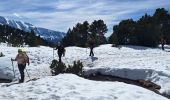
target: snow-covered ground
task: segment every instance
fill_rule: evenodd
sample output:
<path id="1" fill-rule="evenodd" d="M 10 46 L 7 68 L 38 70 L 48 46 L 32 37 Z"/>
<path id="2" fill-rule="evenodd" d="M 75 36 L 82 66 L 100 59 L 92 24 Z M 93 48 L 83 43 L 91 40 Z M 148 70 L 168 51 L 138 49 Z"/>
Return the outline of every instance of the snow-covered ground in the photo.
<path id="1" fill-rule="evenodd" d="M 112 83 L 110 82 L 97 82 L 86 80 L 70 74 L 62 74 L 58 76 L 53 77 L 49 76 L 50 72 L 49 66 L 53 58 L 53 50 L 52 48 L 40 46 L 41 47 L 24 47 L 25 50 L 30 58 L 31 65 L 26 67 L 32 79 L 33 78 L 38 77 L 43 79 L 38 80 L 34 82 L 30 82 L 17 85 L 14 85 L 10 87 L 4 87 L 0 88 L 0 92 L 2 88 L 3 92 L 8 94 L 3 94 L 0 93 L 0 97 L 7 99 L 9 94 L 12 94 L 8 97 L 11 99 L 13 98 L 16 99 L 23 98 L 22 95 L 27 99 L 32 97 L 41 99 L 40 95 L 47 99 L 57 98 L 76 100 L 74 99 L 82 100 L 100 99 L 101 98 L 105 100 L 126 100 L 126 98 L 133 100 L 139 99 L 154 100 L 163 100 L 165 99 L 155 93 L 139 87 L 123 83 L 117 82 Z M 107 45 L 103 45 L 94 49 L 95 57 L 92 58 L 88 56 L 89 54 L 89 49 L 76 47 L 70 47 L 66 48 L 66 54 L 62 61 L 68 64 L 72 64 L 74 60 L 81 60 L 85 66 L 85 70 L 87 75 L 93 73 L 100 72 L 107 75 L 113 75 L 131 79 L 143 79 L 150 80 L 156 83 L 161 86 L 160 92 L 165 92 L 170 95 L 170 52 L 166 51 L 162 51 L 161 49 L 156 49 L 143 47 L 133 46 L 123 46 L 120 48 L 114 48 L 109 44 Z M 4 78 L 13 79 L 13 72 L 10 59 L 15 57 L 17 53 L 18 48 L 5 46 L 5 44 L 0 44 L 0 52 L 4 53 L 5 57 L 0 57 L 0 78 Z M 16 76 L 19 77 L 19 75 L 16 63 L 14 63 L 15 66 Z M 55 51 L 55 57 L 57 60 L 57 55 Z M 27 74 L 25 79 L 28 80 Z M 2 83 L 3 86 L 6 83 Z M 169 45 L 168 47 L 170 51 Z"/>
<path id="2" fill-rule="evenodd" d="M 0 90 L 3 89 L 3 91 L 0 91 L 0 100 L 11 100 L 9 99 L 16 100 L 128 100 L 167 100 L 167 99 L 153 92 L 137 86 L 130 85 L 123 83 L 117 82 L 111 83 L 113 82 L 100 82 L 88 80 L 84 79 L 72 74 L 62 74 L 53 77 L 49 77 L 43 78 L 39 80 L 27 83 L 19 84 L 8 87 L 1 87 Z"/>

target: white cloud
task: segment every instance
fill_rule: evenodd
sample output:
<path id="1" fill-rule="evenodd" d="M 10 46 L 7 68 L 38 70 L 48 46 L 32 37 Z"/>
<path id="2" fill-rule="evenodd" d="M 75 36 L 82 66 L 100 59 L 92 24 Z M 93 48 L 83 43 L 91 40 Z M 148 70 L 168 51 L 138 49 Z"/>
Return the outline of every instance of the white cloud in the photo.
<path id="1" fill-rule="evenodd" d="M 23 9 L 25 8 L 17 8 L 16 6 L 16 10 L 19 9 L 18 13 L 13 12 L 15 13 L 12 14 L 20 18 L 22 17 L 27 19 L 23 21 L 25 21 L 36 25 L 39 26 L 51 29 L 56 30 L 67 32 L 67 28 L 72 27 L 78 22 L 89 21 L 90 23 L 94 20 L 101 19 L 103 19 L 108 26 L 109 28 L 109 32 L 113 31 L 110 28 L 111 28 L 116 24 L 123 19 L 132 18 L 132 14 L 134 14 L 138 15 L 142 11 L 146 11 L 141 13 L 143 13 L 143 15 L 148 12 L 150 10 L 154 11 L 156 8 L 161 7 L 170 7 L 170 1 L 166 0 L 120 0 L 122 1 L 116 0 L 53 0 L 49 1 L 37 0 L 36 2 L 32 0 L 22 0 L 23 4 L 27 3 L 27 8 L 34 6 L 35 7 L 44 6 L 44 7 L 48 6 L 56 9 L 55 10 L 55 11 L 50 12 L 44 11 L 39 12 L 39 10 L 35 11 L 28 11 Z M 5 16 L 5 11 L 4 14 Z"/>
<path id="2" fill-rule="evenodd" d="M 13 15 L 19 18 L 21 18 L 23 17 L 18 14 L 17 13 L 13 13 Z"/>

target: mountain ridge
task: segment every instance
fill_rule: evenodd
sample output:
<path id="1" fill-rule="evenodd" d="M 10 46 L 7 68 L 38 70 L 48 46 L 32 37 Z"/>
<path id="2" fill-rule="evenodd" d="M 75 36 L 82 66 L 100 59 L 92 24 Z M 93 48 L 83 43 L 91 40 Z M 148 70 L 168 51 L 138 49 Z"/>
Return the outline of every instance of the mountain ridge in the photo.
<path id="1" fill-rule="evenodd" d="M 0 24 L 5 25 L 12 26 L 10 27 L 16 28 L 22 30 L 26 32 L 31 32 L 33 30 L 36 34 L 37 35 L 41 35 L 39 36 L 46 40 L 53 43 L 57 43 L 57 42 L 61 41 L 61 40 L 66 34 L 67 33 L 52 30 L 40 27 L 37 27 L 31 24 L 26 22 L 20 21 L 11 20 L 2 16 L 0 16 Z"/>

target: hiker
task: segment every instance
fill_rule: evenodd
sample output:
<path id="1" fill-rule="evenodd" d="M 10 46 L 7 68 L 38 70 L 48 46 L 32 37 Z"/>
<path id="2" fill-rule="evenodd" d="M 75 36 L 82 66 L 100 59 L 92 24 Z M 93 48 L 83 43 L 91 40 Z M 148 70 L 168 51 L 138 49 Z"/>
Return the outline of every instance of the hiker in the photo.
<path id="1" fill-rule="evenodd" d="M 19 79 L 19 83 L 25 82 L 24 81 L 24 76 L 25 78 L 24 71 L 25 67 L 26 69 L 26 64 L 27 62 L 29 66 L 30 62 L 29 64 L 29 58 L 27 54 L 26 55 L 26 51 L 25 53 L 22 49 L 18 49 L 18 53 L 15 59 L 12 59 L 11 57 L 11 61 L 17 61 L 18 67 L 21 77 L 20 81 Z"/>
<path id="2" fill-rule="evenodd" d="M 59 63 L 60 62 L 61 64 L 61 59 L 62 55 L 65 56 L 65 50 L 64 46 L 60 43 L 59 42 L 56 48 L 56 49 L 53 50 L 58 50 Z"/>
<path id="3" fill-rule="evenodd" d="M 89 57 L 90 56 L 94 56 L 94 55 L 93 51 L 95 42 L 94 41 L 91 37 L 89 40 L 90 53 Z"/>
<path id="4" fill-rule="evenodd" d="M 163 51 L 164 49 L 164 45 L 166 44 L 166 40 L 162 38 L 161 37 L 161 41 L 160 41 L 162 48 Z"/>

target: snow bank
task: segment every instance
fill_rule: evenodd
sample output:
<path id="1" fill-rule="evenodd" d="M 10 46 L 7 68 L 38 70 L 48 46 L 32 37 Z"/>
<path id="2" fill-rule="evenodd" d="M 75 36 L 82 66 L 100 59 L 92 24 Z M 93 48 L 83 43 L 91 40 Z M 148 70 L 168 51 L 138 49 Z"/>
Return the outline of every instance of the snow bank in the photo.
<path id="1" fill-rule="evenodd" d="M 98 72 L 99 72 L 104 75 L 108 75 L 117 76 L 123 78 L 125 78 L 135 80 L 141 80 L 146 79 L 144 80 L 149 80 L 160 85 L 161 85 L 161 89 L 160 91 L 161 93 L 165 92 L 166 94 L 170 94 L 170 73 L 166 73 L 161 71 L 157 71 L 150 69 L 132 69 L 124 68 L 120 69 L 116 68 L 115 69 L 109 68 L 104 69 L 100 68 L 96 69 L 88 69 L 85 74 L 86 76 L 97 73 Z"/>
<path id="2" fill-rule="evenodd" d="M 106 82 L 92 81 L 81 78 L 75 75 L 69 74 L 60 74 L 60 75 L 52 77 L 46 77 L 32 82 L 15 85 L 13 85 L 9 87 L 1 87 L 0 90 L 0 99 L 3 100 L 13 99 L 14 100 L 43 100 L 71 100 L 127 100 L 127 98 L 130 100 L 169 100 L 153 92 L 140 87 L 123 83 L 119 82 L 113 82 L 115 83 L 110 82 Z"/>
<path id="3" fill-rule="evenodd" d="M 13 79 L 14 77 L 15 76 L 11 73 L 13 73 L 13 69 L 11 65 L 9 65 L 9 62 L 12 62 L 8 59 L 6 58 L 8 57 L 0 57 L 0 78 L 3 79 Z M 11 68 L 10 69 L 10 67 L 11 67 Z"/>

